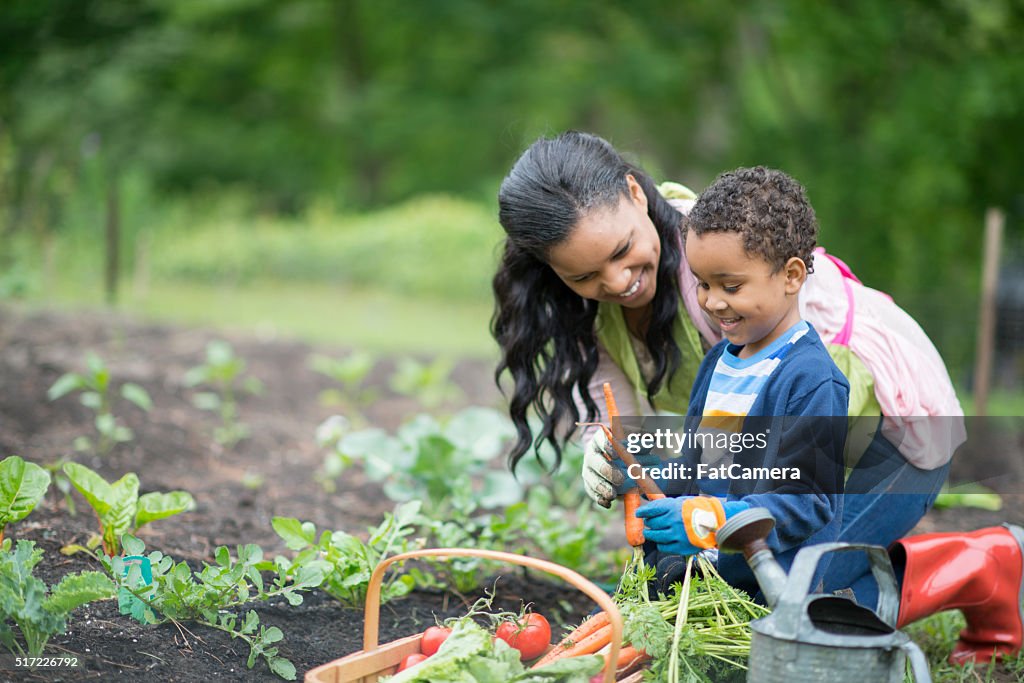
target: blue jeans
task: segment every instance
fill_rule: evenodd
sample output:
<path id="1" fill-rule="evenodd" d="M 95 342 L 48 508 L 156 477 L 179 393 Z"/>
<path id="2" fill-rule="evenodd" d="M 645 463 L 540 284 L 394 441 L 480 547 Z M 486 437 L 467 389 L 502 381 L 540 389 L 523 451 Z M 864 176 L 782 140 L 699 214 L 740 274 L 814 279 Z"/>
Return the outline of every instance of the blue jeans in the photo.
<path id="1" fill-rule="evenodd" d="M 909 532 L 930 509 L 948 475 L 950 464 L 931 470 L 922 470 L 907 462 L 895 446 L 882 436 L 880 425 L 873 440 L 846 482 L 843 506 L 843 516 L 838 541 L 842 542 L 888 546 Z M 824 581 L 825 593 L 850 588 L 859 603 L 873 609 L 877 605 L 878 589 L 865 554 L 860 552 L 845 553 L 841 562 L 830 562 Z"/>

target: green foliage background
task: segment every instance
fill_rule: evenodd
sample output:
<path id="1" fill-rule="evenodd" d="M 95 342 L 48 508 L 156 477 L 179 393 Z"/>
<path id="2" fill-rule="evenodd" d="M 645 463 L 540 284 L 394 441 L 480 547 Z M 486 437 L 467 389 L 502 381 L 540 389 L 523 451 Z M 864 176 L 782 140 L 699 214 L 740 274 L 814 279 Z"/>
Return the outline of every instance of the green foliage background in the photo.
<path id="1" fill-rule="evenodd" d="M 962 380 L 973 350 L 984 210 L 992 205 L 1007 209 L 1010 237 L 1019 239 L 1024 202 L 1024 5 L 1018 0 L 861 0 L 851 4 L 800 0 L 724 3 L 707 0 L 630 2 L 435 0 L 9 0 L 0 9 L 0 295 L 30 289 L 44 270 L 98 269 L 102 228 L 110 207 L 117 206 L 123 227 L 123 275 L 137 274 L 140 258 L 155 278 L 242 282 L 258 277 L 380 285 L 406 296 L 439 296 L 486 303 L 497 242 L 494 190 L 515 158 L 535 137 L 577 127 L 603 135 L 661 179 L 679 180 L 699 190 L 723 170 L 752 163 L 781 167 L 804 183 L 820 217 L 823 245 L 849 262 L 865 282 L 890 293 L 922 322 Z"/>

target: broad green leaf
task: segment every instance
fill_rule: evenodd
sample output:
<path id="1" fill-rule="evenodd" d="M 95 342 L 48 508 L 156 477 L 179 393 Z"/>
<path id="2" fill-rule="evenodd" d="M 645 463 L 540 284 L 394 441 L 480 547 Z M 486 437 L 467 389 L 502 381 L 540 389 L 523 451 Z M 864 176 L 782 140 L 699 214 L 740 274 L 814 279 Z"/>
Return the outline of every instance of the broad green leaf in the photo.
<path id="1" fill-rule="evenodd" d="M 188 387 L 194 387 L 207 381 L 207 368 L 204 366 L 197 366 L 187 371 L 184 377 L 184 384 Z"/>
<path id="2" fill-rule="evenodd" d="M 206 348 L 206 355 L 207 363 L 211 366 L 222 366 L 231 363 L 234 358 L 234 353 L 231 345 L 227 342 L 220 340 L 214 340 L 209 342 Z"/>
<path id="3" fill-rule="evenodd" d="M 104 541 L 108 552 L 116 553 L 119 547 L 119 540 L 122 534 L 133 531 L 139 498 L 138 496 L 139 482 L 137 474 L 129 472 L 110 486 L 112 497 L 110 506 L 105 514 L 101 515 L 100 521 L 103 526 Z"/>
<path id="4" fill-rule="evenodd" d="M 52 588 L 50 595 L 43 604 L 44 608 L 55 614 L 63 615 L 82 605 L 95 601 L 112 597 L 115 593 L 115 587 L 112 581 L 103 573 L 94 571 L 86 571 L 76 574 L 66 575 L 57 585 Z"/>
<path id="5" fill-rule="evenodd" d="M 63 375 L 48 389 L 47 394 L 49 400 L 53 401 L 71 392 L 85 387 L 84 379 L 79 375 L 74 373 L 67 373 Z"/>
<path id="6" fill-rule="evenodd" d="M 281 641 L 283 639 L 284 635 L 280 628 L 272 626 L 267 628 L 263 635 L 262 639 L 264 643 L 272 643 Z"/>
<path id="7" fill-rule="evenodd" d="M 291 681 L 296 680 L 296 669 L 293 663 L 286 658 L 277 656 L 268 658 L 268 665 L 273 672 L 284 680 Z"/>
<path id="8" fill-rule="evenodd" d="M 141 540 L 131 534 L 126 533 L 122 535 L 121 540 L 123 550 L 126 555 L 142 555 L 145 551 L 145 543 Z"/>
<path id="9" fill-rule="evenodd" d="M 101 516 L 105 514 L 110 510 L 114 497 L 114 492 L 110 484 L 94 471 L 83 465 L 72 462 L 64 465 L 62 469 L 76 489 L 80 492 L 92 508 Z"/>
<path id="10" fill-rule="evenodd" d="M 79 399 L 81 404 L 93 410 L 99 410 L 102 406 L 102 398 L 99 393 L 89 390 L 91 391 L 86 391 L 80 394 Z"/>
<path id="11" fill-rule="evenodd" d="M 95 426 L 98 432 L 103 435 L 112 436 L 117 426 L 115 417 L 109 413 L 104 413 L 96 416 L 95 421 Z"/>
<path id="12" fill-rule="evenodd" d="M 193 395 L 193 405 L 200 410 L 214 411 L 219 409 L 221 404 L 221 399 L 217 394 L 210 392 L 201 392 Z"/>
<path id="13" fill-rule="evenodd" d="M 285 542 L 287 547 L 292 550 L 301 550 L 314 543 L 315 537 L 315 528 L 312 529 L 312 533 L 307 533 L 305 525 L 296 518 L 274 517 L 272 520 L 272 527 L 275 531 Z"/>
<path id="14" fill-rule="evenodd" d="M 35 463 L 27 462 L 18 456 L 11 455 L 0 462 L 0 532 L 6 524 L 19 521 L 27 516 L 36 506 L 45 494 L 51 480 L 49 473 Z"/>
<path id="15" fill-rule="evenodd" d="M 194 509 L 196 503 L 190 493 L 183 491 L 173 491 L 164 493 L 153 492 L 145 494 L 138 499 L 135 527 L 136 529 L 150 522 L 182 513 Z"/>
<path id="16" fill-rule="evenodd" d="M 479 501 L 481 506 L 489 508 L 503 508 L 518 502 L 522 500 L 523 494 L 522 488 L 512 473 L 506 470 L 490 470 L 483 475 L 483 488 L 479 495 Z"/>
<path id="17" fill-rule="evenodd" d="M 137 384 L 129 382 L 124 384 L 121 388 L 121 396 L 146 411 L 151 411 L 153 404 L 149 395 L 144 388 Z"/>

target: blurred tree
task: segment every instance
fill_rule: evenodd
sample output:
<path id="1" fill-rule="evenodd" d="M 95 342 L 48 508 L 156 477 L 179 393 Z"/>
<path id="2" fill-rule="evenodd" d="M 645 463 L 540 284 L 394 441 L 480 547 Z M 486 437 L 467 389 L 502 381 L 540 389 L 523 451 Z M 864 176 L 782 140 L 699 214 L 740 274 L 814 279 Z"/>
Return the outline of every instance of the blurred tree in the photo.
<path id="1" fill-rule="evenodd" d="M 578 0 L 292 0 L 8 0 L 0 9 L 0 198 L 3 234 L 96 228 L 126 177 L 143 178 L 159 201 L 209 194 L 243 196 L 254 211 L 295 213 L 317 198 L 351 209 L 375 207 L 425 192 L 453 192 L 493 201 L 494 187 L 523 148 L 537 136 L 574 128 L 593 130 L 636 157 L 655 175 L 702 187 L 724 168 L 760 163 L 781 167 L 805 183 L 821 220 L 825 246 L 848 259 L 868 283 L 891 292 L 921 318 L 945 350 L 971 351 L 958 325 L 972 325 L 979 228 L 987 205 L 1018 206 L 1024 167 L 1024 6 L 1017 0 L 869 0 L 841 4 L 786 0 L 724 4 L 707 0 L 591 3 Z M 1008 229 L 1019 232 L 1020 217 L 1010 212 Z"/>

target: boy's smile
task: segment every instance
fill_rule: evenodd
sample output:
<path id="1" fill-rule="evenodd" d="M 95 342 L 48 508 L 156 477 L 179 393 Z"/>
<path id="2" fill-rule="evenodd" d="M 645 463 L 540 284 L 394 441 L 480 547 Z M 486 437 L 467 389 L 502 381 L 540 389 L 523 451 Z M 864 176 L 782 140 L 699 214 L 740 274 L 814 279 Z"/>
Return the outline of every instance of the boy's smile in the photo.
<path id="1" fill-rule="evenodd" d="M 801 259 L 794 257 L 788 260 L 781 270 L 774 272 L 771 264 L 760 255 L 748 253 L 744 248 L 742 234 L 734 232 L 705 232 L 702 236 L 689 232 L 686 238 L 685 254 L 690 267 L 698 281 L 698 301 L 732 344 L 743 347 L 738 354 L 742 359 L 751 356 L 767 346 L 800 320 L 796 296 L 806 277 L 806 266 Z"/>

